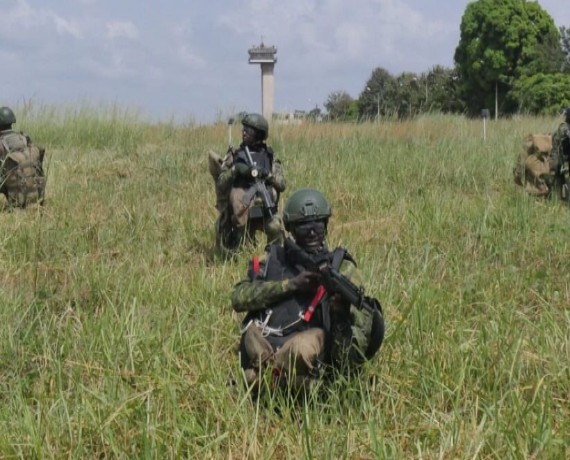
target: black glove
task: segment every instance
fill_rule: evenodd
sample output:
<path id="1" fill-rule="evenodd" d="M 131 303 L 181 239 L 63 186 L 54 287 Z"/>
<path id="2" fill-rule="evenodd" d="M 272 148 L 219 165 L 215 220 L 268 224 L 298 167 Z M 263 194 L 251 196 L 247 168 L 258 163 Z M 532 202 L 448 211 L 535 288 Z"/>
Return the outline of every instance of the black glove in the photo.
<path id="1" fill-rule="evenodd" d="M 263 168 L 259 168 L 258 171 L 258 177 L 262 179 L 266 179 L 267 178 L 271 175 L 269 171 L 267 169 Z"/>
<path id="2" fill-rule="evenodd" d="M 306 292 L 314 291 L 320 283 L 321 279 L 321 275 L 317 273 L 308 271 L 303 271 L 293 278 L 289 279 L 288 284 L 289 288 L 295 291 L 299 291 Z"/>
<path id="3" fill-rule="evenodd" d="M 275 177 L 270 173 L 265 179 L 265 183 L 268 185 L 273 186 L 275 183 Z"/>

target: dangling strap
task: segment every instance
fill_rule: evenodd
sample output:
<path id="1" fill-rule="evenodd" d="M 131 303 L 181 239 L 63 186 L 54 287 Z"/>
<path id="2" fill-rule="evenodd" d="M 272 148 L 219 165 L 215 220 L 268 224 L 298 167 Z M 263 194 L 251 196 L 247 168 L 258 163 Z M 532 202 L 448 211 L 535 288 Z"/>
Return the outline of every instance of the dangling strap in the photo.
<path id="1" fill-rule="evenodd" d="M 319 303 L 320 303 L 326 292 L 324 285 L 319 285 L 316 293 L 310 304 L 303 315 L 303 319 L 306 323 L 310 321 L 315 310 Z"/>
<path id="2" fill-rule="evenodd" d="M 260 268 L 260 261 L 258 256 L 254 256 L 252 259 L 252 271 L 254 275 L 255 276 L 259 274 Z"/>
<path id="3" fill-rule="evenodd" d="M 334 250 L 331 265 L 333 269 L 338 271 L 340 268 L 340 266 L 345 257 L 346 251 L 346 249 L 342 248 L 338 248 Z"/>
<path id="4" fill-rule="evenodd" d="M 318 306 L 321 301 L 326 293 L 325 285 L 319 285 L 316 293 L 314 297 L 303 315 L 303 320 L 308 323 L 311 319 L 317 306 Z M 333 269 L 339 270 L 341 264 L 345 257 L 346 251 L 344 248 L 338 248 L 333 252 L 333 256 L 331 264 Z"/>

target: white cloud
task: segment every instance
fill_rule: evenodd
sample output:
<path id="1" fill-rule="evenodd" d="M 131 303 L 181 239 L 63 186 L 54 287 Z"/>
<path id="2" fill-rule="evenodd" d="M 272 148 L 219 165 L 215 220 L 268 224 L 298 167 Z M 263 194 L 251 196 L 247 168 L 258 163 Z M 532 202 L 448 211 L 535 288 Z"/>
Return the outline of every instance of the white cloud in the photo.
<path id="1" fill-rule="evenodd" d="M 4 8 L 0 17 L 0 28 L 6 35 L 19 34 L 24 29 L 32 34 L 34 33 L 39 37 L 46 38 L 46 32 L 54 31 L 61 36 L 71 36 L 78 39 L 83 38 L 80 26 L 77 21 L 62 16 L 49 9 L 32 8 L 26 0 L 17 0 L 12 7 Z"/>
<path id="2" fill-rule="evenodd" d="M 343 56 L 354 57 L 360 57 L 365 55 L 370 50 L 368 45 L 370 41 L 368 29 L 364 28 L 359 24 L 353 23 L 345 23 L 338 26 L 334 34 L 338 48 L 343 51 Z"/>
<path id="3" fill-rule="evenodd" d="M 103 60 L 97 60 L 93 58 L 87 58 L 85 62 L 87 69 L 93 72 L 97 75 L 106 79 L 124 79 L 136 75 L 136 72 L 128 66 L 123 56 L 119 53 L 115 52 L 111 52 L 107 59 Z"/>
<path id="4" fill-rule="evenodd" d="M 139 37 L 139 33 L 137 27 L 133 23 L 129 21 L 125 22 L 119 21 L 112 21 L 106 23 L 107 34 L 107 38 L 111 39 L 118 38 L 126 38 L 132 40 L 137 40 Z"/>
<path id="5" fill-rule="evenodd" d="M 49 15 L 55 23 L 56 29 L 59 35 L 70 35 L 75 38 L 82 39 L 83 35 L 78 24 L 72 21 L 67 20 L 50 12 Z"/>
<path id="6" fill-rule="evenodd" d="M 18 0 L 13 8 L 3 8 L 2 14 L 0 16 L 0 24 L 3 29 L 11 29 L 17 26 L 28 29 L 38 22 L 39 14 L 31 8 L 27 2 L 23 0 Z"/>
<path id="7" fill-rule="evenodd" d="M 204 68 L 206 65 L 206 61 L 187 45 L 183 44 L 178 47 L 177 51 L 177 55 L 182 63 L 189 67 L 196 69 L 200 68 Z"/>

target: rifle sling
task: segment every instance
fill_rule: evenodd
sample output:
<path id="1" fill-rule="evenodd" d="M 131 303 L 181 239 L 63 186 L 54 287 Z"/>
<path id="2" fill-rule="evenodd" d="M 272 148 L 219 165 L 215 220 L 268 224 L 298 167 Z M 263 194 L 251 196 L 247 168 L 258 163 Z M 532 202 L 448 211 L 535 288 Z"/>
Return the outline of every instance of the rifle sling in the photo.
<path id="1" fill-rule="evenodd" d="M 341 264 L 344 259 L 346 253 L 346 249 L 342 248 L 338 248 L 333 252 L 333 256 L 332 260 L 331 265 L 333 269 L 339 271 L 340 267 Z"/>

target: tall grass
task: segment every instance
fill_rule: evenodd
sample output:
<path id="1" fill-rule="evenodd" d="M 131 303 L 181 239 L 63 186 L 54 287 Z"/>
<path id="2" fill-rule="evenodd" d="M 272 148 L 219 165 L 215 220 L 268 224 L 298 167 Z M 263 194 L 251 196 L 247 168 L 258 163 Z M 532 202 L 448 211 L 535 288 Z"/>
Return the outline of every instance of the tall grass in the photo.
<path id="1" fill-rule="evenodd" d="M 0 213 L 2 236 L 0 259 L 0 457 L 17 458 L 562 458 L 570 456 L 570 365 L 569 211 L 556 199 L 541 201 L 525 196 L 512 182 L 512 165 L 525 133 L 553 131 L 555 119 L 525 118 L 488 123 L 485 142 L 482 123 L 453 117 L 428 117 L 405 123 L 272 125 L 270 142 L 283 162 L 289 183 L 284 200 L 298 187 L 319 187 L 333 205 L 329 243 L 346 245 L 358 261 L 371 292 L 383 302 L 388 328 L 385 344 L 360 378 L 324 389 L 325 396 L 296 407 L 281 399 L 252 401 L 244 385 L 228 386 L 228 378 L 241 383 L 236 352 L 240 317 L 231 311 L 228 298 L 233 285 L 244 275 L 249 251 L 227 261 L 213 253 L 214 194 L 205 154 L 210 147 L 222 152 L 227 146 L 227 126 L 153 126 L 123 111 L 99 112 L 79 109 L 72 112 L 27 111 L 17 126 L 47 148 L 47 204 L 44 208 Z"/>

